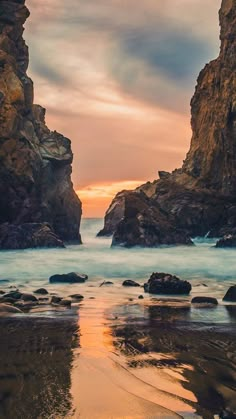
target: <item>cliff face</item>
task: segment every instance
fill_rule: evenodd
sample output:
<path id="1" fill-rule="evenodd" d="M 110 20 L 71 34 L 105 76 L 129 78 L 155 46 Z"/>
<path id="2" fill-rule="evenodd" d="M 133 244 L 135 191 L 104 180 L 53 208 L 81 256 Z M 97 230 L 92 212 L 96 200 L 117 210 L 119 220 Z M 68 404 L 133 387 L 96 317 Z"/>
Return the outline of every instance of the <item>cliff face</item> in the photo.
<path id="1" fill-rule="evenodd" d="M 80 240 L 79 230 L 81 215 L 81 204 L 73 189 L 71 178 L 71 165 L 73 158 L 70 141 L 59 133 L 50 131 L 45 124 L 45 110 L 39 106 L 33 104 L 33 83 L 26 73 L 29 60 L 28 49 L 23 38 L 23 26 L 30 13 L 25 5 L 25 0 L 0 0 L 0 197 L 0 223 L 22 224 L 27 223 L 49 223 L 56 234 L 63 240 Z"/>
<path id="2" fill-rule="evenodd" d="M 183 170 L 196 180 L 196 185 L 201 187 L 214 189 L 223 193 L 223 194 L 231 196 L 236 194 L 236 76 L 235 72 L 236 68 L 236 2 L 233 0 L 223 0 L 219 15 L 220 16 L 221 32 L 220 36 L 221 42 L 221 48 L 219 57 L 215 60 L 209 63 L 199 75 L 196 91 L 191 102 L 192 116 L 192 127 L 193 135 L 189 152 L 183 166 Z"/>
<path id="3" fill-rule="evenodd" d="M 236 4 L 235 0 L 223 0 L 219 14 L 221 29 L 221 47 L 219 57 L 208 64 L 201 72 L 198 79 L 196 90 L 191 102 L 191 109 L 192 117 L 191 121 L 193 134 L 190 149 L 181 169 L 176 170 L 172 173 L 160 172 L 160 179 L 152 183 L 148 183 L 131 192 L 119 193 L 106 213 L 104 229 L 98 234 L 113 234 L 113 244 L 154 246 L 162 244 L 170 244 L 170 237 L 172 244 L 181 244 L 196 235 L 204 235 L 208 233 L 213 236 L 220 236 L 226 233 L 236 233 L 236 227 Z M 135 195 L 139 201 L 145 196 L 145 208 L 140 206 L 138 211 L 129 211 L 132 206 L 130 197 Z M 152 235 L 150 240 L 150 231 Z"/>

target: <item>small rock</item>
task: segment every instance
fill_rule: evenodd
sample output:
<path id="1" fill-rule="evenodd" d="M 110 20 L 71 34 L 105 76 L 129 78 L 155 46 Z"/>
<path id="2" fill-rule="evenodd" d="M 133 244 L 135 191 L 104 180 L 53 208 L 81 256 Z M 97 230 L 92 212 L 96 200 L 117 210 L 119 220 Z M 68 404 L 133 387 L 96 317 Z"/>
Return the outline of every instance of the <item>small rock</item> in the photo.
<path id="1" fill-rule="evenodd" d="M 4 300 L 6 298 L 13 298 L 11 299 L 17 300 L 21 299 L 22 295 L 22 293 L 18 291 L 12 291 L 8 293 L 3 296 Z"/>
<path id="2" fill-rule="evenodd" d="M 50 299 L 48 298 L 46 298 L 40 297 L 38 300 L 38 301 L 42 302 L 46 302 Z"/>
<path id="3" fill-rule="evenodd" d="M 132 280 L 125 280 L 122 285 L 128 287 L 141 287 L 139 286 L 141 285 L 136 282 Z"/>
<path id="4" fill-rule="evenodd" d="M 144 299 L 143 295 L 139 295 L 138 299 L 139 298 L 140 299 Z"/>
<path id="5" fill-rule="evenodd" d="M 110 281 L 105 281 L 101 283 L 100 286 L 101 288 L 103 286 L 114 285 L 114 283 Z"/>
<path id="6" fill-rule="evenodd" d="M 2 290 L 0 290 L 0 295 L 4 295 L 6 293 Z"/>
<path id="7" fill-rule="evenodd" d="M 62 300 L 63 299 L 57 296 L 52 296 L 51 301 L 52 304 L 59 304 Z"/>
<path id="8" fill-rule="evenodd" d="M 31 294 L 25 294 L 27 293 L 23 294 L 22 293 L 21 300 L 28 302 L 36 302 L 38 301 L 36 297 L 35 296 Z"/>
<path id="9" fill-rule="evenodd" d="M 35 291 L 33 292 L 36 294 L 47 295 L 48 293 L 48 291 L 44 288 L 40 288 Z"/>
<path id="10" fill-rule="evenodd" d="M 83 296 L 79 294 L 72 294 L 74 295 L 70 295 L 70 297 L 76 300 L 80 300 L 84 299 L 84 296 Z"/>
<path id="11" fill-rule="evenodd" d="M 194 297 L 191 302 L 192 304 L 209 305 L 218 305 L 218 302 L 216 298 L 203 296 L 196 296 L 198 297 Z"/>
<path id="12" fill-rule="evenodd" d="M 64 274 L 57 274 L 50 277 L 49 280 L 50 283 L 84 283 L 88 278 L 88 276 L 84 274 L 81 274 L 73 272 L 72 273 Z"/>
<path id="13" fill-rule="evenodd" d="M 62 306 L 71 307 L 71 300 L 63 299 L 62 301 L 61 299 L 60 305 Z"/>
<path id="14" fill-rule="evenodd" d="M 231 286 L 228 290 L 223 298 L 223 302 L 224 301 L 236 302 L 236 285 L 232 286 Z"/>
<path id="15" fill-rule="evenodd" d="M 133 298 L 129 298 L 129 301 L 133 301 Z"/>

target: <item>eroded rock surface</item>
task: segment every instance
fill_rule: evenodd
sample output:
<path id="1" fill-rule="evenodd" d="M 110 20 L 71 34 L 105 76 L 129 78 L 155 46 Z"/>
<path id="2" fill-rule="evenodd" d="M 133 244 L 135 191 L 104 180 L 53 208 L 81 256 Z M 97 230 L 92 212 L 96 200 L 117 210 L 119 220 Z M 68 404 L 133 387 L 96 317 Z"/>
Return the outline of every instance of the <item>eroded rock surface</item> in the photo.
<path id="1" fill-rule="evenodd" d="M 0 223 L 7 223 L 20 225 L 27 223 L 49 223 L 53 232 L 62 240 L 77 240 L 81 242 L 79 231 L 81 215 L 81 204 L 73 189 L 71 178 L 71 165 L 73 158 L 70 140 L 55 131 L 50 131 L 45 123 L 45 109 L 33 103 L 33 83 L 26 73 L 29 61 L 28 48 L 23 38 L 23 25 L 30 14 L 23 0 L 0 0 L 0 198 Z"/>
<path id="2" fill-rule="evenodd" d="M 159 179 L 141 186 L 134 191 L 123 191 L 116 196 L 106 213 L 104 229 L 98 235 L 113 235 L 113 245 L 133 246 L 138 245 L 151 247 L 166 244 L 191 244 L 191 237 L 208 235 L 216 237 L 236 233 L 236 61 L 236 1 L 223 0 L 219 15 L 221 27 L 221 45 L 219 57 L 206 65 L 199 75 L 195 93 L 191 102 L 191 123 L 193 132 L 190 149 L 181 169 L 177 169 L 171 173 L 165 172 L 159 172 Z"/>

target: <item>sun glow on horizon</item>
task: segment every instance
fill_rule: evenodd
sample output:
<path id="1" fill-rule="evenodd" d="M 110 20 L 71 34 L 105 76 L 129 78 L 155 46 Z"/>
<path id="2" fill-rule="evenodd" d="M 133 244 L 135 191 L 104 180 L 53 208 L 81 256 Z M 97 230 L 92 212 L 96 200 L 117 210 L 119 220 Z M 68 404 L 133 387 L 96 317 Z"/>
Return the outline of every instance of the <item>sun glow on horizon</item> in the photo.
<path id="1" fill-rule="evenodd" d="M 147 180 L 124 180 L 126 181 L 121 181 L 106 183 L 92 184 L 78 190 L 76 192 L 81 200 L 83 207 L 83 216 L 88 218 L 93 217 L 103 217 L 107 208 L 110 204 L 115 195 L 119 192 L 123 190 L 132 190 L 145 183 Z"/>

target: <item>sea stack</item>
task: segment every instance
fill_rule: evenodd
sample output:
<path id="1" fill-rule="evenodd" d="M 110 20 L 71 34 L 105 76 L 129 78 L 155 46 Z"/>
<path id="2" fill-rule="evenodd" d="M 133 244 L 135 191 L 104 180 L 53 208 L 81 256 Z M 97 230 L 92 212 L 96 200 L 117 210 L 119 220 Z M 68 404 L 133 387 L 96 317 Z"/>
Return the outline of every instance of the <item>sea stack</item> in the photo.
<path id="1" fill-rule="evenodd" d="M 24 24 L 29 15 L 29 11 L 25 5 L 25 0 L 0 0 L 0 224 L 5 224 L 5 233 L 8 225 L 12 227 L 21 225 L 47 223 L 48 228 L 62 240 L 74 240 L 81 242 L 80 235 L 81 203 L 74 190 L 71 180 L 72 163 L 73 157 L 70 140 L 55 131 L 50 131 L 45 123 L 45 109 L 33 103 L 34 91 L 32 80 L 27 76 L 27 71 L 29 60 L 28 48 L 23 38 Z M 0 238 L 0 247 L 4 249 L 4 241 Z M 40 239 L 37 244 L 40 246 Z M 46 242 L 44 237 L 44 247 Z"/>
<path id="2" fill-rule="evenodd" d="M 190 149 L 184 162 L 182 168 L 176 170 L 171 173 L 159 172 L 159 179 L 152 183 L 148 183 L 131 192 L 125 191 L 118 194 L 107 211 L 104 228 L 98 235 L 113 235 L 113 245 L 132 246 L 136 245 L 149 246 L 156 246 L 164 244 L 191 244 L 191 237 L 198 235 L 221 236 L 228 234 L 235 234 L 236 230 L 236 0 L 223 0 L 219 14 L 221 30 L 220 36 L 221 44 L 219 57 L 206 65 L 199 75 L 195 92 L 191 102 L 191 123 L 193 132 Z"/>

